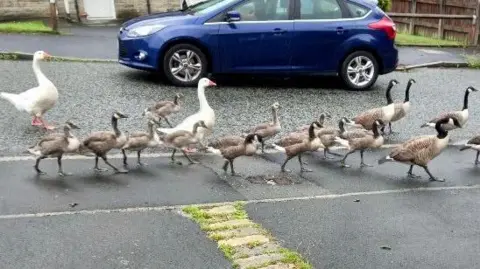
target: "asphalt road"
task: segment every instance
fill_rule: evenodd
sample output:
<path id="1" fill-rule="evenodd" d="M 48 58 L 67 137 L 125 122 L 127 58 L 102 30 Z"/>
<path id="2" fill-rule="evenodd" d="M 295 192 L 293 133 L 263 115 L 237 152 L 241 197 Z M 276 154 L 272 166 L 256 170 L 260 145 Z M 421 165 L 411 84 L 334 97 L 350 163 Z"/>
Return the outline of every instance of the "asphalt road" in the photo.
<path id="1" fill-rule="evenodd" d="M 253 204 L 248 206 L 248 213 L 256 221 L 260 222 L 288 247 L 296 249 L 312 262 L 314 268 L 372 269 L 377 268 L 417 268 L 421 269 L 476 268 L 479 263 L 478 252 L 480 245 L 478 238 L 480 234 L 479 222 L 480 190 L 420 192 L 349 197 L 345 197 L 329 200 L 301 201 L 273 204 Z"/>
<path id="2" fill-rule="evenodd" d="M 0 262 L 12 268 L 64 267 L 81 268 L 208 268 L 230 268 L 212 242 L 208 241 L 195 225 L 176 212 L 160 208 L 164 206 L 196 203 L 247 200 L 254 202 L 246 207 L 251 218 L 272 232 L 284 246 L 298 251 L 314 264 L 314 268 L 419 268 L 471 268 L 480 261 L 475 254 L 478 249 L 478 177 L 480 170 L 473 165 L 474 152 L 460 152 L 452 146 L 431 163 L 431 170 L 435 175 L 446 178 L 446 182 L 429 182 L 421 168 L 413 171 L 422 178 L 410 179 L 405 177 L 408 167 L 394 163 L 368 168 L 358 168 L 359 156 L 355 154 L 348 159 L 353 168 L 341 169 L 337 160 L 324 162 L 313 155 L 304 156 L 314 173 L 298 174 L 298 163 L 295 159 L 286 166 L 294 172 L 285 174 L 294 184 L 276 185 L 249 181 L 248 176 L 286 177 L 278 170 L 284 157 L 279 153 L 238 160 L 236 170 L 244 175 L 232 178 L 219 170 L 223 160 L 217 156 L 196 156 L 202 164 L 182 167 L 168 164 L 166 158 L 144 158 L 149 165 L 144 168 L 133 168 L 128 175 L 114 175 L 110 172 L 95 176 L 92 170 L 93 160 L 65 160 L 64 169 L 75 174 L 64 179 L 56 177 L 56 163 L 52 160 L 45 161 L 40 167 L 49 175 L 36 177 L 32 168 L 33 161 L 1 161 L 0 190 Z M 373 163 L 390 150 L 385 149 L 365 154 L 366 162 Z M 119 166 L 121 159 L 112 159 L 112 163 Z M 391 247 L 391 251 L 380 249 L 381 245 Z M 147 211 L 144 207 L 158 207 L 153 211 Z M 123 208 L 132 209 L 119 212 L 113 210 Z"/>
<path id="3" fill-rule="evenodd" d="M 49 218 L 0 220 L 0 231 L 2 235 L 0 241 L 1 252 L 0 259 L 3 268 L 102 268 L 109 269 L 146 268 L 231 268 L 230 263 L 217 248 L 216 243 L 208 239 L 193 222 L 173 212 L 161 212 L 114 213 L 106 215 L 60 216 Z"/>
<path id="4" fill-rule="evenodd" d="M 418 128 L 423 122 L 446 110 L 461 109 L 465 88 L 470 85 L 477 86 L 480 82 L 478 71 L 459 69 L 420 69 L 409 72 L 395 72 L 380 78 L 372 91 L 356 92 L 338 89 L 340 85 L 335 78 L 300 78 L 292 80 L 258 80 L 221 79 L 216 88 L 209 88 L 206 92 L 208 102 L 216 110 L 217 120 L 213 137 L 238 133 L 255 124 L 272 120 L 269 105 L 278 100 L 283 108 L 279 111 L 282 128 L 287 132 L 312 121 L 322 112 L 329 112 L 333 117 L 335 126 L 342 116 L 352 117 L 363 110 L 386 104 L 385 89 L 389 79 L 395 78 L 402 83 L 392 90 L 395 101 L 402 101 L 404 97 L 404 89 L 409 78 L 414 78 L 417 82 L 411 89 L 412 110 L 407 118 L 393 125 L 393 130 L 401 133 L 389 136 L 386 143 L 397 143 L 416 135 L 431 133 L 435 130 Z M 82 129 L 76 134 L 83 137 L 92 131 L 110 129 L 110 114 L 115 110 L 120 110 L 131 117 L 119 123 L 119 128 L 126 131 L 146 130 L 146 122 L 141 115 L 144 108 L 155 100 L 172 99 L 176 91 L 185 94 L 184 110 L 170 118 L 174 125 L 198 109 L 198 100 L 195 88 L 177 88 L 165 85 L 157 78 L 144 72 L 132 70 L 117 64 L 61 63 L 42 63 L 43 72 L 58 86 L 60 94 L 59 104 L 46 115 L 46 120 L 61 124 L 69 119 L 77 123 Z M 0 100 L 0 108 L 4 113 L 0 120 L 0 125 L 4 129 L 0 136 L 0 155 L 22 154 L 27 146 L 32 145 L 44 132 L 30 125 L 31 120 L 28 115 L 19 112 L 5 100 Z M 3 71 L 0 79 L 1 91 L 18 93 L 37 85 L 29 62 L 0 61 L 0 67 Z M 480 126 L 478 106 L 480 96 L 473 92 L 470 99 L 470 120 L 466 128 L 456 132 L 451 136 L 454 141 L 464 140 L 475 134 Z"/>

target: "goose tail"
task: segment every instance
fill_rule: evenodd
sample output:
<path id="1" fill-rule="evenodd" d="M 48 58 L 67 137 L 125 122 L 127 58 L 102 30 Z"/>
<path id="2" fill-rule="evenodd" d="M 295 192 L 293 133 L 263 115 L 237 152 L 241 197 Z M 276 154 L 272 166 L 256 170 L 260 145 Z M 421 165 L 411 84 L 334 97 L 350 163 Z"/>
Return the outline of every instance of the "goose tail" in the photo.
<path id="1" fill-rule="evenodd" d="M 286 152 L 285 148 L 281 147 L 282 146 L 276 145 L 274 142 L 272 145 L 275 150 L 282 152 Z"/>
<path id="2" fill-rule="evenodd" d="M 425 123 L 420 126 L 421 128 L 430 127 L 434 128 L 435 127 L 435 123 L 434 123 L 429 122 Z"/>
<path id="3" fill-rule="evenodd" d="M 39 148 L 35 145 L 33 145 L 34 146 L 30 146 L 28 149 L 27 147 L 27 152 L 28 152 L 33 155 L 38 156 L 42 155 L 41 154 L 41 152 Z"/>
<path id="4" fill-rule="evenodd" d="M 8 93 L 4 92 L 1 92 L 0 95 L 1 98 L 6 100 L 8 101 L 15 106 L 17 110 L 21 111 L 25 111 L 26 109 L 26 105 L 27 105 L 24 98 L 17 94 Z"/>
<path id="5" fill-rule="evenodd" d="M 471 148 L 471 146 L 467 144 L 463 145 L 465 146 L 460 147 L 459 151 L 463 151 Z"/>
<path id="6" fill-rule="evenodd" d="M 222 155 L 220 150 L 212 147 L 211 146 L 207 146 L 207 152 L 214 153 L 212 154 L 218 155 Z"/>
<path id="7" fill-rule="evenodd" d="M 334 140 L 337 143 L 348 148 L 350 147 L 349 142 L 348 140 L 343 139 L 339 137 L 335 137 Z"/>
<path id="8" fill-rule="evenodd" d="M 396 161 L 388 155 L 386 156 L 385 156 L 378 160 L 378 164 L 380 165 L 387 162 L 391 162 Z"/>

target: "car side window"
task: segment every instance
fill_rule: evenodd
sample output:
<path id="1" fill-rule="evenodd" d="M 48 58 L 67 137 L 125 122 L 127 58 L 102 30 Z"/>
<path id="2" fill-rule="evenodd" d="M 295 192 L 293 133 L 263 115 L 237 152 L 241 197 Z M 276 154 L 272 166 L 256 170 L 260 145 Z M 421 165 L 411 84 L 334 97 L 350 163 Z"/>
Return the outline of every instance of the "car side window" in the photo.
<path id="1" fill-rule="evenodd" d="M 346 5 L 352 15 L 352 17 L 357 18 L 365 16 L 369 11 L 369 9 L 360 5 L 347 1 L 346 0 Z"/>
<path id="2" fill-rule="evenodd" d="M 241 17 L 240 21 L 263 21 L 284 20 L 288 20 L 288 14 L 289 0 L 247 0 L 233 9 L 234 10 L 239 12 Z"/>
<path id="3" fill-rule="evenodd" d="M 339 19 L 343 18 L 342 11 L 340 6 L 337 0 L 301 0 L 298 2 L 300 5 L 300 19 L 307 20 L 330 19 Z"/>

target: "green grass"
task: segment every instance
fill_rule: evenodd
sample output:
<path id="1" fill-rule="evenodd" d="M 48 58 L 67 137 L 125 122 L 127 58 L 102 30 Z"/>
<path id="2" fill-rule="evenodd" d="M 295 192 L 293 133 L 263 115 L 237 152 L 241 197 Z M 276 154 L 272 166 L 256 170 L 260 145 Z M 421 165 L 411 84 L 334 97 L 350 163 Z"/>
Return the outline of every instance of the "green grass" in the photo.
<path id="1" fill-rule="evenodd" d="M 283 263 L 287 263 L 294 264 L 296 269 L 313 269 L 313 266 L 302 258 L 302 257 L 299 253 L 292 251 L 288 249 L 283 249 L 279 252 L 283 255 L 283 259 L 281 260 Z"/>
<path id="2" fill-rule="evenodd" d="M 467 56 L 467 62 L 470 68 L 480 69 L 480 56 L 478 55 L 469 55 L 471 56 Z"/>
<path id="3" fill-rule="evenodd" d="M 0 33 L 31 33 L 52 34 L 59 34 L 59 32 L 54 31 L 49 27 L 45 25 L 42 21 L 27 21 L 23 22 L 8 22 L 0 23 Z"/>
<path id="4" fill-rule="evenodd" d="M 434 38 L 415 35 L 413 35 L 402 33 L 397 33 L 395 40 L 396 45 L 407 46 L 435 46 L 439 47 L 446 46 L 454 46 L 461 47 L 465 46 L 465 44 L 461 42 L 455 41 L 438 39 Z"/>

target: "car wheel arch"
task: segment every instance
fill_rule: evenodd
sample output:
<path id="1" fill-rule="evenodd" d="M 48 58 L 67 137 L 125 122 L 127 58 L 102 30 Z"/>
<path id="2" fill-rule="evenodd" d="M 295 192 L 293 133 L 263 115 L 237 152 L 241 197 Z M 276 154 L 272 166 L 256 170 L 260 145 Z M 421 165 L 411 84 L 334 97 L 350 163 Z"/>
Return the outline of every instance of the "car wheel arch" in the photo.
<path id="1" fill-rule="evenodd" d="M 343 63 L 348 56 L 353 53 L 359 51 L 365 51 L 373 55 L 373 56 L 377 62 L 379 68 L 378 72 L 380 73 L 378 74 L 382 74 L 384 69 L 383 62 L 378 54 L 378 52 L 370 46 L 365 45 L 361 45 L 359 46 L 354 46 L 348 49 L 340 59 L 338 62 L 337 72 L 341 73 L 340 72 Z"/>
<path id="2" fill-rule="evenodd" d="M 196 47 L 204 53 L 207 59 L 207 69 L 210 73 L 213 70 L 212 65 L 213 67 L 213 59 L 211 54 L 207 47 L 198 40 L 194 38 L 178 38 L 170 40 L 164 44 L 160 50 L 159 56 L 157 64 L 158 67 L 161 71 L 161 69 L 163 65 L 163 60 L 167 51 L 172 47 L 179 44 L 187 44 L 192 45 Z"/>

